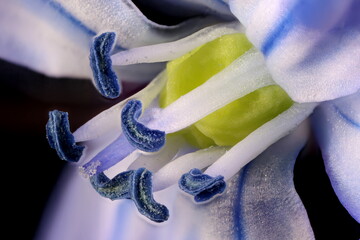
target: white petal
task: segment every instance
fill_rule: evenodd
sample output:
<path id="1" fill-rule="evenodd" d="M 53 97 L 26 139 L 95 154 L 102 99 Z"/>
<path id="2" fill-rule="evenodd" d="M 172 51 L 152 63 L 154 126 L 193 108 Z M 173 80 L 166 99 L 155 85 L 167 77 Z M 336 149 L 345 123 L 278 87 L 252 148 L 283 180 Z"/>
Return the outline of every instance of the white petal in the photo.
<path id="1" fill-rule="evenodd" d="M 66 0 L 52 1 L 73 16 L 95 32 L 114 31 L 118 37 L 117 46 L 121 48 L 130 48 L 179 39 L 215 22 L 215 19 L 211 18 L 198 18 L 186 21 L 178 25 L 172 26 L 159 25 L 151 21 L 144 16 L 132 1 L 128 0 L 87 0 L 89 1 L 75 0 L 70 1 Z"/>
<path id="2" fill-rule="evenodd" d="M 289 136 L 284 138 L 269 148 L 253 161 L 244 167 L 241 176 L 241 189 L 238 196 L 238 222 L 241 239 L 307 239 L 315 239 L 313 233 L 306 211 L 295 189 L 293 178 L 293 172 L 295 161 L 299 153 L 305 144 L 307 139 L 302 128 Z"/>
<path id="3" fill-rule="evenodd" d="M 15 0 L 13 1 L 2 1 L 0 9 L 0 30 L 1 34 L 0 39 L 0 57 L 17 64 L 22 65 L 51 76 L 63 76 L 81 78 L 86 78 L 90 76 L 91 72 L 88 62 L 88 45 L 90 41 L 90 36 L 76 25 L 72 24 L 66 20 L 57 12 L 42 1 L 30 1 Z"/>
<path id="4" fill-rule="evenodd" d="M 360 174 L 360 120 L 360 93 L 331 102 L 322 104 L 314 113 L 314 127 L 321 150 L 325 165 L 326 170 L 334 190 L 342 204 L 354 218 L 360 223 Z"/>
<path id="5" fill-rule="evenodd" d="M 82 178 L 78 173 L 75 168 L 67 168 L 64 172 L 56 189 L 58 192 L 52 196 L 52 200 L 48 206 L 36 237 L 37 240 L 84 240 L 82 239 L 92 240 L 107 239 L 109 235 L 114 227 L 114 222 L 116 218 L 116 212 L 117 204 L 99 196 L 90 185 L 87 179 Z"/>

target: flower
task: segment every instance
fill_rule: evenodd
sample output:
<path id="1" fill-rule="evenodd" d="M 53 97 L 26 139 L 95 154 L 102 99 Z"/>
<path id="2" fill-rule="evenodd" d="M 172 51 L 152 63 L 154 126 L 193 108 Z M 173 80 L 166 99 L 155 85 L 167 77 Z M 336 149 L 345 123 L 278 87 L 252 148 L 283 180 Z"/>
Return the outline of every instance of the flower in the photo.
<path id="1" fill-rule="evenodd" d="M 30 38 L 20 38 L 28 31 L 10 32 L 17 41 L 14 48 L 24 47 L 16 57 L 10 51 L 2 53 L 4 57 L 52 75 L 65 74 L 86 77 L 92 71 L 94 85 L 104 97 L 115 98 L 121 93 L 120 79 L 131 81 L 144 81 L 165 66 L 160 62 L 172 60 L 162 72 L 142 91 L 98 115 L 71 134 L 67 113 L 55 110 L 49 113 L 47 136 L 50 144 L 62 159 L 80 164 L 83 175 L 89 178 L 92 186 L 101 196 L 114 200 L 131 199 L 111 202 L 93 196 L 95 191 L 89 192 L 90 184 L 85 185 L 82 178 L 74 177 L 71 190 L 88 197 L 89 205 L 75 204 L 82 199 L 77 196 L 63 206 L 74 205 L 79 213 L 86 214 L 92 204 L 96 205 L 101 226 L 85 239 L 129 238 L 164 238 L 175 233 L 178 239 L 210 239 L 243 237 L 251 239 L 268 238 L 314 239 L 306 212 L 292 182 L 293 163 L 309 137 L 307 117 L 316 109 L 311 118 L 332 184 L 342 204 L 356 220 L 360 221 L 359 187 L 360 153 L 356 144 L 360 142 L 359 127 L 359 67 L 360 52 L 358 27 L 360 23 L 357 13 L 360 8 L 358 1 L 330 1 L 325 9 L 323 2 L 305 0 L 289 3 L 261 1 L 233 1 L 189 2 L 180 0 L 179 7 L 194 15 L 203 14 L 207 16 L 170 27 L 156 24 L 146 19 L 131 1 L 91 1 L 86 3 L 79 1 L 36 1 L 34 5 L 23 8 L 26 16 L 17 21 L 29 20 L 38 24 L 42 18 L 48 19 L 51 13 L 56 22 L 42 23 L 39 34 L 30 33 Z M 45 32 L 54 32 L 53 24 L 67 30 L 66 35 L 59 34 L 60 48 L 53 48 Z M 241 114 L 228 105 L 235 101 L 240 105 L 254 104 L 254 112 L 248 110 Z M 110 230 L 115 222 L 125 228 L 134 224 L 139 231 Z M 38 61 L 29 61 L 28 45 L 40 47 L 35 53 Z M 5 4 L 11 11 L 25 3 L 15 1 Z M 61 234 L 61 238 L 73 239 L 76 229 L 68 229 L 67 235 Z M 187 75 L 196 76 L 194 86 L 188 87 Z M 86 219 L 83 226 L 92 227 L 94 219 Z M 39 16 L 33 13 L 38 6 L 45 10 Z M 170 1 L 163 1 L 169 8 L 174 7 Z M 226 107 L 229 115 L 219 115 Z M 207 69 L 198 69 L 202 60 L 204 65 Z M 157 223 L 148 224 L 143 217 Z M 258 90 L 259 100 L 252 96 Z M 142 216 L 134 215 L 134 207 Z M 250 123 L 240 122 L 248 117 Z M 254 47 L 242 36 L 246 35 Z M 90 48 L 90 65 L 87 61 Z M 226 135 L 225 126 L 231 134 Z"/>

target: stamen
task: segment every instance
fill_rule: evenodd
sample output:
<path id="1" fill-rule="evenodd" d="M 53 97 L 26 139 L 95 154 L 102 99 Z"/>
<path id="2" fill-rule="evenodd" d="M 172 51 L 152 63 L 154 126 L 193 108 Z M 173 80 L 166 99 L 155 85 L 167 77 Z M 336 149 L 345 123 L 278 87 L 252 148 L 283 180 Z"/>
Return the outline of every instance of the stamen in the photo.
<path id="1" fill-rule="evenodd" d="M 94 38 L 93 44 L 90 49 L 90 65 L 93 72 L 94 81 L 96 86 L 98 90 L 104 97 L 111 98 L 115 98 L 119 96 L 121 91 L 119 82 L 118 78 L 112 68 L 112 61 L 110 57 L 110 54 L 113 48 L 115 41 L 117 35 L 113 32 L 106 32 Z"/>
<path id="2" fill-rule="evenodd" d="M 190 125 L 201 119 L 210 113 L 222 107 L 228 103 L 253 91 L 258 88 L 273 84 L 273 82 L 267 72 L 261 54 L 253 51 L 249 51 L 241 57 L 233 62 L 230 66 L 206 82 L 202 85 L 179 99 L 164 109 L 151 116 L 147 122 L 146 127 L 137 120 L 141 113 L 141 102 L 137 100 L 129 100 L 123 110 L 121 118 L 123 132 L 130 144 L 143 151 L 151 152 L 158 151 L 165 143 L 165 132 L 169 133 L 177 131 Z M 90 175 L 96 172 L 104 171 L 124 158 L 136 149 L 129 148 L 129 144 L 125 138 L 118 142 L 117 147 L 108 147 L 100 154 L 84 166 L 84 172 Z M 159 129 L 164 131 L 152 130 L 150 129 Z M 96 166 L 96 169 L 92 169 L 91 166 Z M 94 164 L 100 162 L 100 166 Z M 110 157 L 107 151 L 111 152 Z M 194 106 L 194 102 L 199 103 Z M 123 147 L 120 143 L 124 144 Z"/>
<path id="3" fill-rule="evenodd" d="M 203 84 L 180 98 L 161 111 L 155 119 L 147 124 L 148 128 L 158 129 L 167 133 L 175 132 L 187 127 L 227 104 L 252 92 L 258 89 L 266 86 L 275 84 L 272 80 L 266 68 L 262 55 L 254 50 L 250 50 L 237 59 L 222 71 L 211 78 Z"/>
<path id="4" fill-rule="evenodd" d="M 244 32 L 243 27 L 237 22 L 231 22 L 233 23 L 219 24 L 205 28 L 189 36 L 176 41 L 135 48 L 132 48 L 128 50 L 122 51 L 111 56 L 112 61 L 114 65 L 128 65 L 142 63 L 146 63 L 163 62 L 172 60 L 177 58 L 204 44 L 224 35 L 236 33 L 240 33 Z"/>
<path id="5" fill-rule="evenodd" d="M 120 114 L 119 113 L 125 105 L 129 99 L 127 99 L 115 105 L 109 109 L 104 111 L 89 121 L 74 132 L 74 136 L 77 142 L 86 141 L 98 138 L 103 135 L 113 132 L 118 132 L 119 135 L 122 131 L 121 126 Z M 140 100 L 146 109 L 149 105 L 159 93 L 164 86 L 167 80 L 166 75 L 164 70 L 147 86 L 142 90 L 131 97 L 132 99 L 136 99 Z"/>
<path id="6" fill-rule="evenodd" d="M 142 105 L 140 101 L 136 100 L 130 100 L 125 106 L 122 111 L 121 120 L 123 132 L 126 137 L 130 143 L 137 148 L 143 151 L 150 152 L 155 152 L 159 150 L 165 143 L 165 132 L 150 129 L 146 127 L 142 124 L 137 121 L 137 120 L 141 114 L 142 109 Z"/>
<path id="7" fill-rule="evenodd" d="M 156 202 L 153 197 L 152 192 L 152 180 L 151 182 L 152 173 L 144 168 L 139 168 L 141 169 L 124 172 L 119 174 L 112 179 L 110 179 L 103 173 L 96 174 L 90 178 L 91 183 L 95 190 L 102 196 L 112 200 L 123 199 L 132 199 L 141 214 L 155 222 L 165 222 L 169 217 L 169 211 L 165 206 Z"/>
<path id="8" fill-rule="evenodd" d="M 119 174 L 114 177 L 115 178 L 110 179 L 102 172 L 99 173 L 91 177 L 90 176 L 90 181 L 95 190 L 102 196 L 106 198 L 108 198 L 112 200 L 125 199 L 131 199 L 131 180 L 134 173 L 134 171 L 127 171 Z"/>
<path id="9" fill-rule="evenodd" d="M 78 162 L 81 156 L 85 146 L 80 146 L 76 145 L 75 140 L 70 130 L 70 126 L 68 118 L 68 113 L 56 110 L 54 110 L 49 112 L 49 119 L 46 125 L 46 130 L 47 138 L 51 148 L 55 149 L 59 157 L 63 160 L 71 162 Z"/>
<path id="10" fill-rule="evenodd" d="M 134 162 L 139 158 L 141 158 L 141 154 L 135 154 L 137 149 L 132 142 L 131 143 L 126 135 L 127 130 L 119 132 L 120 136 L 116 138 L 113 142 L 108 143 L 104 145 L 101 143 L 104 147 L 100 152 L 99 148 L 94 150 L 91 146 L 92 140 L 86 143 L 88 147 L 84 157 L 83 162 L 86 162 L 86 159 L 92 159 L 89 161 L 80 168 L 81 173 L 86 177 L 91 176 L 97 173 L 107 170 L 111 167 L 120 162 L 123 162 L 126 158 L 126 163 L 121 164 L 120 170 L 115 171 L 115 173 L 121 172 L 126 170 L 130 165 L 133 167 L 130 169 L 136 169 L 145 165 L 135 167 L 131 164 Z M 147 146 L 147 149 L 156 149 L 156 147 L 161 147 L 165 142 L 165 134 L 161 140 L 157 142 L 156 141 L 148 143 L 146 141 L 144 145 Z M 147 110 L 149 111 L 145 111 L 141 119 L 148 122 L 147 118 L 151 118 L 152 112 L 152 108 Z M 128 111 L 132 101 L 134 101 L 141 104 L 141 102 L 137 100 L 130 100 L 130 105 L 127 103 L 123 110 L 126 112 Z M 151 164 L 151 160 L 146 162 Z M 149 135 L 153 138 L 155 135 Z M 141 107 L 137 110 L 141 111 Z M 100 143 L 95 142 L 96 145 Z M 173 145 L 180 147 L 180 145 Z M 130 113 L 124 113 L 127 115 Z M 144 148 L 140 149 L 144 151 Z M 121 116 L 119 113 L 117 115 Z M 107 141 L 109 139 L 104 139 Z M 129 155 L 131 155 L 129 160 Z M 141 142 L 138 144 L 142 144 Z M 111 174 L 114 176 L 115 174 Z"/>
<path id="11" fill-rule="evenodd" d="M 134 172 L 134 175 L 132 183 L 133 188 L 132 189 L 132 198 L 136 205 L 140 213 L 144 215 L 153 221 L 158 222 L 163 222 L 167 220 L 169 216 L 169 212 L 166 206 L 162 205 L 158 203 L 153 199 L 152 192 L 152 183 L 151 176 L 152 178 L 152 173 L 144 168 L 140 168 Z"/>
<path id="12" fill-rule="evenodd" d="M 260 154 L 271 145 L 283 137 L 287 135 L 309 116 L 317 105 L 316 103 L 302 103 L 304 104 L 295 103 L 293 106 L 270 121 L 266 123 L 257 129 L 223 155 L 223 156 L 205 171 L 205 174 L 212 176 L 216 176 L 220 175 L 224 176 L 226 182 L 228 180 L 233 176 L 244 166 Z"/>
<path id="13" fill-rule="evenodd" d="M 177 158 L 166 165 L 154 174 L 153 181 L 153 188 L 155 192 L 159 191 L 171 186 L 177 182 L 184 172 L 189 172 L 193 168 L 203 169 L 214 163 L 214 162 L 226 152 L 226 147 L 211 147 L 209 148 L 200 150 L 195 152 L 189 153 Z"/>
<path id="14" fill-rule="evenodd" d="M 217 195 L 223 193 L 226 187 L 226 184 L 223 176 L 212 177 L 206 174 L 202 174 L 201 170 L 194 168 L 190 172 L 185 174 L 180 178 L 179 183 L 179 188 L 185 192 L 190 194 L 190 195 L 194 196 L 194 200 L 199 203 L 207 201 L 211 199 Z"/>

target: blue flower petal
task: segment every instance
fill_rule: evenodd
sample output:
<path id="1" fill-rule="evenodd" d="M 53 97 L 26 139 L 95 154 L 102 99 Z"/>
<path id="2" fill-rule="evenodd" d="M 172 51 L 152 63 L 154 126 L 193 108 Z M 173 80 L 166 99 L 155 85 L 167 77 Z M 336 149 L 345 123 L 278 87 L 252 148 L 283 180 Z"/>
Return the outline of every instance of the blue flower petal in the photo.
<path id="1" fill-rule="evenodd" d="M 321 149 L 326 171 L 329 177 L 334 190 L 343 206 L 347 209 L 351 216 L 360 223 L 360 160 L 360 94 L 359 93 L 327 103 L 322 104 L 315 112 L 313 119 L 314 127 L 316 131 L 316 136 Z"/>
<path id="2" fill-rule="evenodd" d="M 58 110 L 54 110 L 49 113 L 49 119 L 46 125 L 46 130 L 47 138 L 51 148 L 55 149 L 59 157 L 63 160 L 71 162 L 78 162 L 81 156 L 85 146 L 80 146 L 76 145 L 75 140 L 70 130 L 70 126 L 68 118 L 68 113 L 59 111 Z"/>

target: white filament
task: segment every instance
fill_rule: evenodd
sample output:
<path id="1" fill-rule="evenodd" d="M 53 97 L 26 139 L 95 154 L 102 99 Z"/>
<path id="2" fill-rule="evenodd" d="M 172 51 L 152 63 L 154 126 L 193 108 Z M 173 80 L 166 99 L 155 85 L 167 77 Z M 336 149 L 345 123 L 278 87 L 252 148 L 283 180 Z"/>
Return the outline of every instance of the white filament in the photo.
<path id="1" fill-rule="evenodd" d="M 244 96 L 260 88 L 274 84 L 265 66 L 265 63 L 262 55 L 253 48 L 233 62 L 225 69 L 211 78 L 203 84 L 192 91 L 181 97 L 164 109 L 160 111 L 153 121 L 149 122 L 148 127 L 153 129 L 157 129 L 169 133 L 175 132 L 187 127 L 231 102 Z"/>
<path id="2" fill-rule="evenodd" d="M 317 105 L 316 103 L 302 103 L 304 104 L 295 103 L 293 106 L 270 121 L 261 126 L 236 145 L 205 171 L 204 173 L 214 177 L 220 175 L 224 176 L 225 180 L 229 179 L 233 176 L 244 166 L 260 154 L 271 145 L 283 137 L 287 135 L 309 116 Z"/>
<path id="3" fill-rule="evenodd" d="M 223 35 L 244 32 L 243 28 L 239 22 L 231 22 L 233 23 L 219 24 L 205 28 L 189 36 L 176 41 L 134 48 L 120 52 L 111 56 L 111 58 L 113 65 L 128 65 L 142 63 L 146 63 L 163 62 L 175 59 L 206 43 L 222 36 Z"/>

